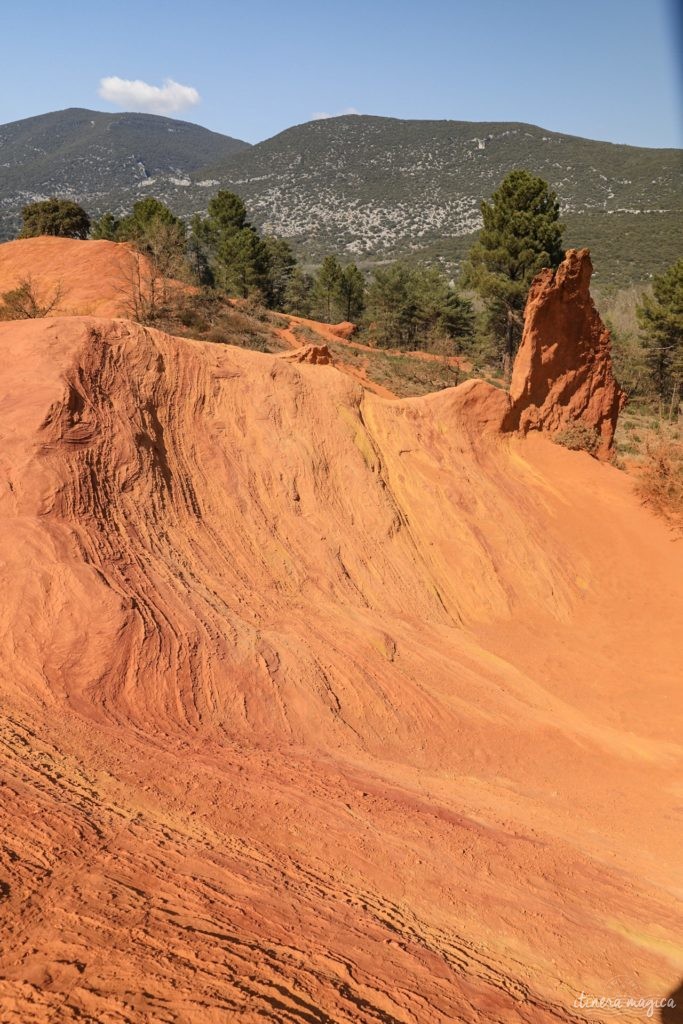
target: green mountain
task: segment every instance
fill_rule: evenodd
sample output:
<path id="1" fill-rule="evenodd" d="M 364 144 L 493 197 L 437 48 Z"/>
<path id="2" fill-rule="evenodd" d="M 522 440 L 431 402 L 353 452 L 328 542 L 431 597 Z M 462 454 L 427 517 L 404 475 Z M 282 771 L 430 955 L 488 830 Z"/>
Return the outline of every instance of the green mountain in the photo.
<path id="1" fill-rule="evenodd" d="M 187 122 L 161 116 L 138 113 L 111 114 L 76 108 L 71 108 L 0 126 L 0 237 L 13 237 L 20 222 L 20 210 L 25 203 L 55 194 L 77 200 L 92 213 L 128 208 L 135 200 L 149 194 L 162 195 L 182 209 L 183 189 L 189 185 L 193 174 L 207 164 L 226 159 L 249 147 L 248 143 L 225 136 Z"/>
<path id="2" fill-rule="evenodd" d="M 32 199 L 56 193 L 77 199 L 92 213 L 127 210 L 142 195 L 156 195 L 183 216 L 203 211 L 212 193 L 224 186 L 243 196 L 253 221 L 264 230 L 289 238 L 303 257 L 314 264 L 330 251 L 366 264 L 400 258 L 435 260 L 455 270 L 479 226 L 479 207 L 510 169 L 524 167 L 546 178 L 560 195 L 568 245 L 588 245 L 593 252 L 598 282 L 623 284 L 646 278 L 680 256 L 683 233 L 683 150 L 622 146 L 555 133 L 531 125 L 499 122 L 413 121 L 354 115 L 315 121 L 292 128 L 254 146 L 173 119 L 141 114 L 112 115 L 72 109 L 0 127 L 0 230 L 6 238 L 16 230 L 21 206 Z"/>
<path id="3" fill-rule="evenodd" d="M 593 248 L 598 280 L 640 280 L 680 255 L 683 236 L 683 150 L 636 148 L 572 137 L 525 124 L 442 121 L 411 121 L 352 115 L 304 124 L 290 129 L 202 172 L 241 193 L 255 221 L 268 231 L 288 237 L 314 261 L 330 250 L 364 262 L 414 256 L 456 263 L 469 246 L 479 225 L 479 203 L 492 193 L 506 173 L 515 168 L 527 168 L 548 180 L 560 195 L 568 243 Z"/>

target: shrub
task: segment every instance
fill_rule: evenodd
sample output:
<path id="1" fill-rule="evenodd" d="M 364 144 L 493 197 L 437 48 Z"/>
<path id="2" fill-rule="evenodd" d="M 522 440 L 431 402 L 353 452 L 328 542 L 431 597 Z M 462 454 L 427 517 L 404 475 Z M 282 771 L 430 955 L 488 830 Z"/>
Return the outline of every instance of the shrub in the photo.
<path id="1" fill-rule="evenodd" d="M 263 329 L 258 321 L 246 314 L 241 310 L 228 307 L 214 318 L 212 326 L 205 336 L 207 340 L 219 343 L 235 345 L 240 347 L 263 352 L 278 351 L 278 344 L 272 344 L 274 340 L 267 329 Z"/>
<path id="2" fill-rule="evenodd" d="M 575 422 L 564 429 L 555 433 L 553 437 L 554 442 L 573 451 L 585 451 L 592 455 L 596 454 L 599 443 L 599 436 L 595 430 L 579 422 Z"/>
<path id="3" fill-rule="evenodd" d="M 85 210 L 73 201 L 52 197 L 46 200 L 33 202 L 23 207 L 22 212 L 23 225 L 19 237 L 23 239 L 45 235 L 81 239 L 87 239 L 90 228 L 90 220 Z"/>
<path id="4" fill-rule="evenodd" d="M 679 531 L 683 532 L 683 443 L 675 428 L 666 430 L 661 430 L 652 436 L 645 448 L 645 458 L 640 471 L 637 490 L 644 503 L 669 520 Z"/>
<path id="5" fill-rule="evenodd" d="M 49 316 L 58 304 L 63 294 L 62 285 L 58 284 L 52 292 L 41 297 L 31 277 L 23 278 L 17 287 L 4 293 L 1 297 L 0 310 L 0 320 L 13 320 L 43 318 Z"/>

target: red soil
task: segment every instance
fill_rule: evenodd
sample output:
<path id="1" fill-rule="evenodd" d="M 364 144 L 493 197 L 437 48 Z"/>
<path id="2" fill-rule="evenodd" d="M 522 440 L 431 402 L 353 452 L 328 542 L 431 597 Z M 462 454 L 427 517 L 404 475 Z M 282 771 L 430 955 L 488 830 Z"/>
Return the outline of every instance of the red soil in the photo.
<path id="1" fill-rule="evenodd" d="M 579 994 L 665 997 L 681 978 L 681 644 L 683 548 L 639 502 L 625 474 L 543 438 L 500 434 L 507 396 L 475 381 L 422 398 L 385 401 L 333 367 L 179 339 L 123 321 L 80 317 L 0 324 L 3 371 L 0 381 L 0 659 L 2 770 L 0 1017 L 4 1022 L 343 1022 L 347 1024 L 614 1020 L 613 1013 L 575 1009 Z"/>
<path id="2" fill-rule="evenodd" d="M 0 245 L 0 294 L 15 288 L 24 279 L 30 276 L 41 298 L 53 295 L 57 287 L 61 287 L 61 300 L 54 312 L 64 315 L 77 314 L 112 316 L 125 315 L 129 304 L 131 253 L 129 246 L 107 241 L 85 241 L 48 237 L 42 237 L 14 241 Z"/>

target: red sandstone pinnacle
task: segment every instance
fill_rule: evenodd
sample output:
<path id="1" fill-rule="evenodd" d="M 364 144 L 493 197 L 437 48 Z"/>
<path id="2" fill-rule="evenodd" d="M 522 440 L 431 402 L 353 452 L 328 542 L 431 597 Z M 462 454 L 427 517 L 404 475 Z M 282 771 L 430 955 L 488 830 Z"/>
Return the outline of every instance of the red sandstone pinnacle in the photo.
<path id="1" fill-rule="evenodd" d="M 560 432 L 575 424 L 594 430 L 598 437 L 597 458 L 610 459 L 617 419 L 626 397 L 613 376 L 610 349 L 610 335 L 597 312 L 589 291 L 592 266 L 588 249 L 570 250 L 556 271 L 544 269 L 534 279 L 528 296 L 523 337 L 514 365 L 510 389 L 511 406 L 506 426 L 525 434 L 531 430 L 542 430 L 551 434 Z"/>

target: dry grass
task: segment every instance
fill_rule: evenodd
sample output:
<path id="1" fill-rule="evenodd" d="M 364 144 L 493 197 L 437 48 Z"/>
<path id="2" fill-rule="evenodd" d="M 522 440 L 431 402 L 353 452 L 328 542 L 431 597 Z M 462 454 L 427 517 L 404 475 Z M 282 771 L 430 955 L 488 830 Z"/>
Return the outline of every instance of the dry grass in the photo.
<path id="1" fill-rule="evenodd" d="M 595 430 L 582 424 L 577 422 L 572 424 L 561 431 L 556 432 L 552 438 L 555 443 L 574 451 L 585 451 L 592 455 L 596 453 L 599 443 L 599 436 Z"/>
<path id="2" fill-rule="evenodd" d="M 204 290 L 184 294 L 180 291 L 167 303 L 162 315 L 157 318 L 156 325 L 172 334 L 222 344 L 228 344 L 263 352 L 278 353 L 287 347 L 278 336 L 274 328 L 277 323 L 276 315 L 261 307 L 249 306 L 243 303 L 236 305 L 216 292 Z"/>
<path id="3" fill-rule="evenodd" d="M 683 443 L 680 427 L 664 425 L 657 431 L 652 433 L 646 440 L 644 458 L 639 469 L 638 492 L 645 504 L 664 517 L 679 531 L 683 533 Z"/>
<path id="4" fill-rule="evenodd" d="M 41 294 L 39 288 L 34 282 L 30 274 L 20 281 L 17 287 L 4 293 L 0 298 L 0 320 L 15 320 L 41 318 L 48 317 L 59 304 L 64 294 L 61 282 L 52 290 Z"/>
<path id="5" fill-rule="evenodd" d="M 401 354 L 378 349 L 370 352 L 357 350 L 351 347 L 332 343 L 328 347 L 336 360 L 358 368 L 365 372 L 369 380 L 389 390 L 399 397 L 412 397 L 426 394 L 454 386 L 471 376 L 447 361 L 435 360 L 426 361 L 407 354 Z"/>

